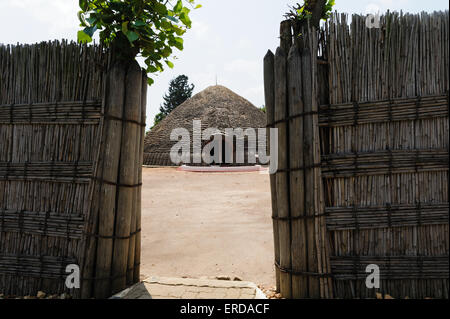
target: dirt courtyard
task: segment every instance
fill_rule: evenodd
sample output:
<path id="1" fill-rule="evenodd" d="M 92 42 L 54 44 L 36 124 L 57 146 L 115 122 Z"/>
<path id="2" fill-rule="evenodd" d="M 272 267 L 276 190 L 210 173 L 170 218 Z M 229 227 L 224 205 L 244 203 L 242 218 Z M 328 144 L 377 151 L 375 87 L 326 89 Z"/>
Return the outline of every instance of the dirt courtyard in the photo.
<path id="1" fill-rule="evenodd" d="M 273 259 L 273 240 L 269 175 L 257 172 L 247 173 L 194 173 L 178 171 L 174 168 L 143 168 L 142 213 L 142 258 L 141 273 L 145 276 L 163 276 L 199 278 L 199 277 L 238 276 L 243 280 L 266 286 L 273 286 L 275 282 Z"/>

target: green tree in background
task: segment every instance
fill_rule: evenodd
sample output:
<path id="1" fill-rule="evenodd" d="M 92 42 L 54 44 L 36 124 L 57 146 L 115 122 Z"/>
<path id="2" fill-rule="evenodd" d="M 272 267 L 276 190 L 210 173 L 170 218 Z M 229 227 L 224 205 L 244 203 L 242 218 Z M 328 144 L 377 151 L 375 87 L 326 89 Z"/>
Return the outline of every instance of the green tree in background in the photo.
<path id="1" fill-rule="evenodd" d="M 165 118 L 164 114 L 160 113 L 158 113 L 155 117 L 154 121 L 154 125 L 153 126 L 151 129 L 158 124 Z"/>
<path id="2" fill-rule="evenodd" d="M 176 108 L 192 96 L 193 91 L 195 87 L 194 84 L 189 84 L 187 75 L 181 75 L 170 81 L 169 89 L 165 96 L 163 97 L 164 101 L 160 108 L 160 113 L 157 114 L 155 118 L 155 126 L 160 122 L 167 116 Z"/>

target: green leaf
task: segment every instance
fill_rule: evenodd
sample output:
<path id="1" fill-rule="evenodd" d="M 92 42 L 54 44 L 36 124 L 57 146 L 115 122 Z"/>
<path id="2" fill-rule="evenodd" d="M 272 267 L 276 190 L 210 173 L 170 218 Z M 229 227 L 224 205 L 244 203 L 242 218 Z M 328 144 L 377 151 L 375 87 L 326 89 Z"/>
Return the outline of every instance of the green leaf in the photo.
<path id="1" fill-rule="evenodd" d="M 181 0 L 178 0 L 177 4 L 174 6 L 173 11 L 176 13 L 180 13 L 183 7 L 183 4 Z"/>
<path id="2" fill-rule="evenodd" d="M 180 19 L 183 23 L 184 24 L 189 28 L 191 27 L 191 23 L 192 23 L 187 13 L 186 12 L 182 12 L 179 17 Z"/>
<path id="3" fill-rule="evenodd" d="M 90 24 L 88 25 L 93 26 L 95 23 L 96 25 L 97 19 L 98 18 L 90 16 L 88 19 L 85 20 Z"/>
<path id="4" fill-rule="evenodd" d="M 122 32 L 127 33 L 128 31 L 128 27 L 129 21 L 125 21 L 127 22 L 123 22 L 122 25 Z"/>
<path id="5" fill-rule="evenodd" d="M 89 36 L 91 38 L 92 38 L 94 34 L 97 29 L 97 26 L 92 26 L 94 27 L 88 27 L 83 30 L 83 32 Z"/>
<path id="6" fill-rule="evenodd" d="M 186 14 L 187 16 L 190 12 L 190 9 L 186 8 L 188 7 L 183 7 L 182 10 L 182 12 Z"/>
<path id="7" fill-rule="evenodd" d="M 176 37 L 175 40 L 174 46 L 180 50 L 183 50 L 184 46 L 184 40 L 182 38 Z"/>
<path id="8" fill-rule="evenodd" d="M 82 30 L 80 30 L 79 32 L 78 30 L 77 36 L 78 42 L 83 43 L 88 43 L 92 42 L 92 38 Z"/>
<path id="9" fill-rule="evenodd" d="M 129 31 L 125 32 L 125 33 L 127 37 L 130 42 L 131 43 L 132 43 L 139 39 L 139 35 L 135 32 L 131 31 Z"/>
<path id="10" fill-rule="evenodd" d="M 178 23 L 179 21 L 179 20 L 172 16 L 168 15 L 166 15 L 166 18 L 172 21 L 173 22 Z"/>
<path id="11" fill-rule="evenodd" d="M 159 14 L 163 16 L 167 15 L 168 11 L 165 5 L 159 2 L 155 2 L 155 11 Z"/>
<path id="12" fill-rule="evenodd" d="M 137 27 L 146 26 L 147 24 L 146 22 L 139 20 L 136 21 L 132 24 Z"/>
<path id="13" fill-rule="evenodd" d="M 172 28 L 172 24 L 169 22 L 165 20 L 162 20 L 161 23 L 162 28 L 166 29 L 167 30 L 173 29 Z"/>
<path id="14" fill-rule="evenodd" d="M 155 66 L 151 65 L 148 65 L 147 70 L 147 72 L 154 73 L 158 72 L 158 70 Z"/>
<path id="15" fill-rule="evenodd" d="M 148 85 L 150 85 L 150 86 L 154 84 L 154 80 L 152 78 L 148 78 L 147 81 Z"/>
<path id="16" fill-rule="evenodd" d="M 87 11 L 89 8 L 89 4 L 87 0 L 79 0 L 79 6 L 83 11 Z"/>
<path id="17" fill-rule="evenodd" d="M 185 34 L 186 31 L 183 29 L 175 25 L 172 26 L 172 27 L 175 32 L 178 36 L 180 36 L 184 34 Z"/>
<path id="18" fill-rule="evenodd" d="M 79 20 L 81 24 L 81 26 L 86 26 L 86 22 L 84 18 L 83 11 L 79 11 L 77 14 Z"/>
<path id="19" fill-rule="evenodd" d="M 170 55 L 171 53 L 172 55 L 172 49 L 169 47 L 165 47 L 162 51 L 162 56 L 165 57 L 169 57 Z"/>
<path id="20" fill-rule="evenodd" d="M 169 67 L 169 68 L 173 68 L 174 66 L 174 65 L 171 61 L 167 60 L 165 61 L 166 63 Z"/>

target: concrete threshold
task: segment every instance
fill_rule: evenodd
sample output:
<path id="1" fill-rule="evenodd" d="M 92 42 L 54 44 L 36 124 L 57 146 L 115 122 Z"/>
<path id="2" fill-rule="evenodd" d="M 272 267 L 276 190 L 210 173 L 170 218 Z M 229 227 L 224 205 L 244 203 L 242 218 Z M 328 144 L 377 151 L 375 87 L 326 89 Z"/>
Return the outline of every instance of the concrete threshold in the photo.
<path id="1" fill-rule="evenodd" d="M 151 277 L 115 295 L 110 299 L 267 299 L 263 292 L 252 282 L 202 279 L 180 278 L 158 277 Z"/>

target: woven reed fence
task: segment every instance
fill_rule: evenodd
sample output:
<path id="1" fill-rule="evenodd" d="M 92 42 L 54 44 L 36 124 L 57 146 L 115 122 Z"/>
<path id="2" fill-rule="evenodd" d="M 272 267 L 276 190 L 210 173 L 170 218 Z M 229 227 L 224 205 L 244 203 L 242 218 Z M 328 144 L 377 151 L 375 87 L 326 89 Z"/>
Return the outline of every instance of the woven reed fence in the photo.
<path id="1" fill-rule="evenodd" d="M 139 279 L 140 239 L 138 232 L 140 228 L 140 166 L 143 154 L 137 148 L 143 148 L 145 107 L 143 76 L 138 66 L 114 66 L 109 70 L 109 54 L 100 46 L 83 46 L 73 43 L 55 41 L 33 45 L 0 46 L 0 293 L 8 295 L 34 295 L 40 290 L 50 294 L 68 292 L 76 297 L 107 297 Z M 66 286 L 66 265 L 74 264 L 81 267 L 81 289 L 68 290 Z M 111 283 L 105 285 L 103 277 L 108 277 Z"/>
<path id="2" fill-rule="evenodd" d="M 374 298 L 377 292 L 399 298 L 449 298 L 449 231 L 448 227 L 449 209 L 448 183 L 449 147 L 449 15 L 448 11 L 417 15 L 389 13 L 381 17 L 380 28 L 366 28 L 365 16 L 353 15 L 350 24 L 347 15 L 335 14 L 318 32 L 312 28 L 300 39 L 292 36 L 290 21 L 281 24 L 281 45 L 274 56 L 270 51 L 265 58 L 265 86 L 268 123 L 279 129 L 279 172 L 271 177 L 273 217 L 278 290 L 287 298 Z M 369 289 L 366 285 L 366 267 L 372 263 L 380 267 L 380 289 Z"/>

